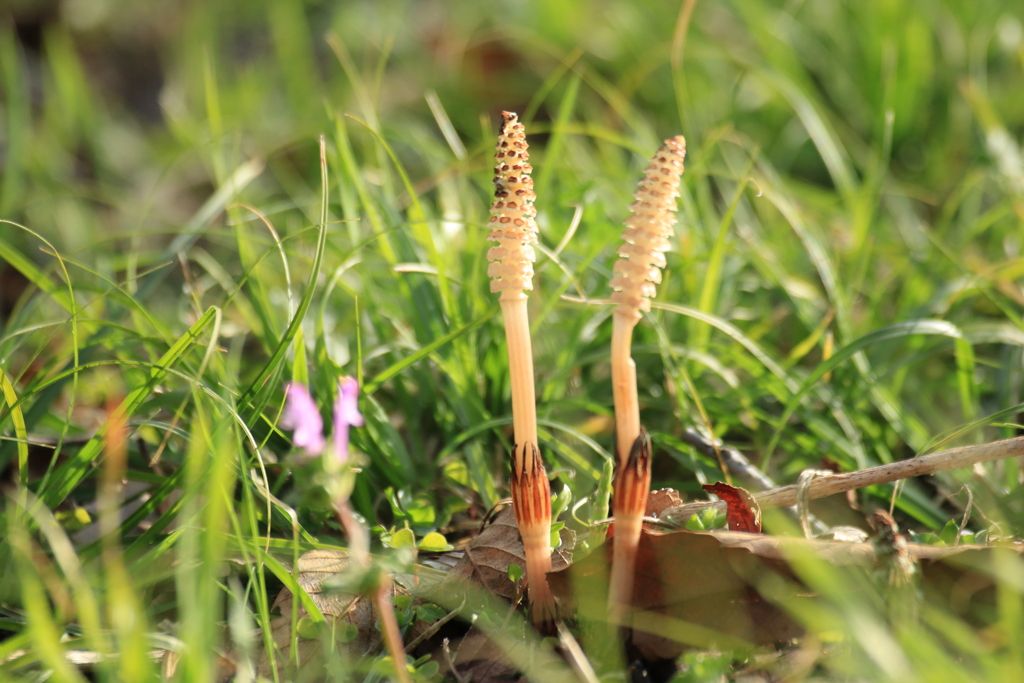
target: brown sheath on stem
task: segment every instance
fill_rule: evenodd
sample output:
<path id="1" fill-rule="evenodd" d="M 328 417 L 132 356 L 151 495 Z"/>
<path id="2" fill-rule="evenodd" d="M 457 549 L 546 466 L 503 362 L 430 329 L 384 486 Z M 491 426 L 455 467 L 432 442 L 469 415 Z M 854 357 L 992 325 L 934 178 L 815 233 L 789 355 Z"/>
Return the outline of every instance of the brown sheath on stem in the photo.
<path id="1" fill-rule="evenodd" d="M 513 462 L 522 462 L 522 467 L 513 466 L 511 476 L 511 491 L 516 520 L 524 548 L 528 595 L 534 623 L 545 632 L 553 627 L 556 614 L 554 599 L 547 582 L 546 574 L 552 570 L 550 538 L 551 522 L 551 499 L 550 486 L 540 454 L 532 444 L 516 445 L 513 449 Z"/>
<path id="2" fill-rule="evenodd" d="M 611 367 L 616 426 L 616 451 L 619 470 L 614 489 L 615 533 L 610 595 L 613 623 L 619 622 L 623 617 L 631 595 L 635 560 L 650 481 L 650 444 L 640 424 L 635 362 L 631 358 L 632 333 L 643 312 L 650 310 L 650 298 L 656 294 L 655 285 L 661 282 L 661 270 L 666 264 L 664 253 L 669 247 L 675 221 L 676 199 L 679 195 L 679 182 L 684 169 L 685 139 L 680 135 L 665 141 L 645 170 L 645 175 L 638 185 L 622 237 L 625 242 L 618 250 L 620 257 L 614 267 L 612 300 L 619 304 L 613 315 Z"/>
<path id="3" fill-rule="evenodd" d="M 641 427 L 640 434 L 634 442 L 627 460 L 617 468 L 614 481 L 613 512 L 614 516 L 613 559 L 611 570 L 610 585 L 617 588 L 616 597 L 625 598 L 611 602 L 611 623 L 621 623 L 625 615 L 625 606 L 632 594 L 636 556 L 651 479 L 651 459 L 650 440 L 645 430 Z"/>
<path id="4" fill-rule="evenodd" d="M 511 487 L 515 517 L 524 544 L 529 601 L 532 607 L 534 623 L 539 626 L 552 624 L 555 614 L 554 600 L 547 583 L 546 573 L 551 570 L 550 528 L 551 524 L 550 487 L 538 448 L 534 376 L 526 291 L 532 289 L 534 250 L 538 232 L 535 216 L 532 170 L 523 126 L 512 112 L 502 112 L 503 121 L 495 155 L 495 199 L 491 207 L 489 240 L 499 243 L 488 251 L 490 286 L 492 292 L 498 293 L 504 321 L 509 360 L 514 438 L 516 445 L 513 449 Z"/>

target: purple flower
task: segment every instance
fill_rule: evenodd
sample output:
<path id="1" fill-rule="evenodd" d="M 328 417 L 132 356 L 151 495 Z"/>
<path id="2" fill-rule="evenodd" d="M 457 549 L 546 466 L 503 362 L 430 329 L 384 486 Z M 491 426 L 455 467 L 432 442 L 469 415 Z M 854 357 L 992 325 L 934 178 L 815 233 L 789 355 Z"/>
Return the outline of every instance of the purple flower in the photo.
<path id="1" fill-rule="evenodd" d="M 317 407 L 305 386 L 291 381 L 286 387 L 286 406 L 280 422 L 281 427 L 294 430 L 293 439 L 294 445 L 304 449 L 308 455 L 315 456 L 322 454 L 326 444 L 323 432 L 323 422 Z M 339 379 L 338 397 L 334 405 L 333 417 L 335 457 L 344 464 L 348 459 L 350 426 L 360 427 L 364 425 L 364 420 L 358 408 L 359 383 L 353 377 L 344 376 Z"/>
<path id="2" fill-rule="evenodd" d="M 317 407 L 305 386 L 291 381 L 286 388 L 287 402 L 280 424 L 283 428 L 294 429 L 293 440 L 294 445 L 304 449 L 308 455 L 315 456 L 319 455 L 324 451 L 325 441 L 323 434 L 323 422 Z"/>
<path id="3" fill-rule="evenodd" d="M 339 388 L 338 397 L 335 403 L 333 419 L 334 425 L 334 445 L 335 455 L 340 462 L 346 462 L 348 458 L 349 436 L 349 426 L 361 427 L 365 422 L 358 408 L 358 401 L 359 385 L 356 379 L 346 376 L 339 378 Z"/>

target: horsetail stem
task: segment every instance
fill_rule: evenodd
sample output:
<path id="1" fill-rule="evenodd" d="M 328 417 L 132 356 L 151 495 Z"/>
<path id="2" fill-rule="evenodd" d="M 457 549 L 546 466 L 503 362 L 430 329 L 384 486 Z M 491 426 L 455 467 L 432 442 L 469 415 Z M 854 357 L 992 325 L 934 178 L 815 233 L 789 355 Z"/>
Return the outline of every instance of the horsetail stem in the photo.
<path id="1" fill-rule="evenodd" d="M 672 237 L 679 183 L 684 168 L 685 140 L 681 135 L 666 141 L 654 156 L 637 188 L 623 235 L 624 244 L 617 250 L 621 258 L 615 263 L 611 285 L 614 290 L 611 300 L 619 304 L 614 312 L 611 351 L 611 366 L 615 412 L 617 469 L 614 488 L 613 508 L 615 520 L 613 559 L 610 582 L 611 623 L 622 623 L 632 592 L 635 561 L 650 482 L 651 446 L 640 422 L 635 362 L 631 358 L 632 333 L 643 312 L 648 311 L 666 263 L 664 254 Z"/>
<path id="2" fill-rule="evenodd" d="M 538 232 L 535 216 L 532 170 L 523 126 L 512 112 L 502 112 L 503 121 L 495 156 L 495 199 L 491 207 L 489 240 L 499 243 L 488 251 L 490 286 L 492 293 L 498 293 L 504 321 L 509 360 L 514 437 L 511 485 L 514 512 L 524 547 L 529 600 L 535 625 L 549 625 L 555 617 L 554 599 L 547 583 L 546 573 L 551 570 L 550 528 L 551 524 L 550 488 L 538 445 L 532 348 L 527 307 L 527 291 L 532 289 L 534 250 Z"/>

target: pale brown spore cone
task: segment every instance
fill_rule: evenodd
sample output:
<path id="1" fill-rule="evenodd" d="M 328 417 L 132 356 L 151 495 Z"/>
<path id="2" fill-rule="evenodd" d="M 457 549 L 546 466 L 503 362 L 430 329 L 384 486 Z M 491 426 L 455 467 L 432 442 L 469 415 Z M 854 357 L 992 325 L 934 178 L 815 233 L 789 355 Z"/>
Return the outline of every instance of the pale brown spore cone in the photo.
<path id="1" fill-rule="evenodd" d="M 619 304 L 616 314 L 639 319 L 641 312 L 650 310 L 650 300 L 655 294 L 655 285 L 661 283 L 661 271 L 666 265 L 664 253 L 669 248 L 675 222 L 676 199 L 679 195 L 679 184 L 684 168 L 686 145 L 684 136 L 676 136 L 665 141 L 645 170 L 645 176 L 639 183 L 630 209 L 634 214 L 625 220 L 626 229 L 622 235 L 624 243 L 617 252 L 621 257 L 615 264 L 611 286 L 615 290 L 610 299 Z"/>
<path id="2" fill-rule="evenodd" d="M 622 235 L 624 243 L 618 250 L 619 257 L 614 266 L 611 286 L 614 290 L 611 299 L 618 304 L 613 317 L 611 364 L 617 440 L 616 450 L 618 465 L 622 466 L 635 440 L 640 434 L 639 405 L 636 387 L 635 365 L 631 358 L 632 331 L 644 311 L 650 310 L 650 300 L 656 293 L 655 285 L 661 282 L 661 270 L 666 264 L 664 253 L 669 248 L 675 222 L 676 199 L 679 195 L 679 183 L 684 170 L 685 140 L 681 135 L 665 141 L 648 166 L 634 194 L 634 201 L 630 208 L 632 215 L 625 220 L 626 229 Z"/>
<path id="3" fill-rule="evenodd" d="M 531 165 L 523 124 L 519 123 L 516 113 L 502 112 L 503 121 L 495 155 L 495 199 L 491 207 L 489 225 L 491 229 L 488 239 L 499 244 L 488 251 L 488 276 L 492 278 L 491 293 L 500 293 L 503 300 L 525 297 L 524 291 L 532 289 L 533 265 L 535 258 L 534 245 L 537 241 L 538 228 L 535 219 L 536 214 Z"/>
<path id="4" fill-rule="evenodd" d="M 557 616 L 555 603 L 545 575 L 552 570 L 552 551 L 550 542 L 551 520 L 551 499 L 550 486 L 539 451 L 531 444 L 517 445 L 513 449 L 513 466 L 511 476 L 511 491 L 517 526 L 523 543 L 526 566 L 527 592 L 534 624 L 541 630 L 550 630 Z M 517 460 L 521 462 L 521 466 L 514 465 Z"/>

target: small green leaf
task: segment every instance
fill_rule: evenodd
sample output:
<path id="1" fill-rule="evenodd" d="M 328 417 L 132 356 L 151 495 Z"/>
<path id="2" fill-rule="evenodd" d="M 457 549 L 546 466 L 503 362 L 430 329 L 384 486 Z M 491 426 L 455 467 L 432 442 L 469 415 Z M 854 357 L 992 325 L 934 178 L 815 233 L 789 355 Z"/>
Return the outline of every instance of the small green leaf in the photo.
<path id="1" fill-rule="evenodd" d="M 358 634 L 358 628 L 353 624 L 339 619 L 334 625 L 335 631 L 335 641 L 342 643 L 348 643 L 354 641 Z"/>
<path id="2" fill-rule="evenodd" d="M 715 508 L 709 508 L 701 512 L 701 522 L 704 526 L 705 529 L 725 528 L 727 521 L 726 515 L 719 514 L 719 511 Z"/>
<path id="3" fill-rule="evenodd" d="M 414 533 L 409 529 L 401 529 L 392 534 L 388 545 L 393 548 L 399 548 L 414 547 L 416 543 Z"/>
<path id="4" fill-rule="evenodd" d="M 718 510 L 714 508 L 709 508 L 692 515 L 686 522 L 685 529 L 693 531 L 704 531 L 724 527 L 725 517 L 718 514 Z"/>
<path id="5" fill-rule="evenodd" d="M 510 563 L 508 569 L 508 576 L 510 580 L 514 583 L 518 583 L 522 579 L 524 575 L 524 571 L 518 564 L 514 563 Z"/>
<path id="6" fill-rule="evenodd" d="M 447 615 L 447 613 L 443 608 L 431 603 L 425 603 L 416 608 L 416 615 L 419 620 L 424 622 L 431 623 L 439 620 Z"/>
<path id="7" fill-rule="evenodd" d="M 89 513 L 85 508 L 76 506 L 73 510 L 59 510 L 55 512 L 55 517 L 64 529 L 69 532 L 77 531 L 89 525 L 93 521 Z"/>
<path id="8" fill-rule="evenodd" d="M 947 546 L 951 546 L 955 545 L 959 530 L 959 525 L 956 520 L 950 520 L 948 521 L 939 534 L 939 537 L 943 544 Z"/>
<path id="9" fill-rule="evenodd" d="M 919 533 L 911 531 L 910 536 L 912 542 L 928 545 L 940 545 L 942 542 L 941 538 L 933 532 L 929 532 Z"/>
<path id="10" fill-rule="evenodd" d="M 439 672 L 439 664 L 435 661 L 429 661 L 421 666 L 417 667 L 416 672 L 418 676 L 421 676 L 425 679 L 430 680 L 435 678 Z"/>
<path id="11" fill-rule="evenodd" d="M 466 463 L 461 460 L 453 460 L 445 464 L 442 470 L 444 476 L 463 486 L 469 486 L 469 472 Z"/>
<path id="12" fill-rule="evenodd" d="M 391 488 L 387 488 L 386 495 L 395 518 L 401 520 L 408 520 L 412 526 L 425 530 L 436 526 L 437 514 L 433 501 L 430 497 L 424 494 L 413 495 L 407 487 L 397 491 Z"/>
<path id="13" fill-rule="evenodd" d="M 402 610 L 407 609 L 411 604 L 412 600 L 412 596 L 408 595 L 394 595 L 393 602 L 396 607 Z"/>
<path id="14" fill-rule="evenodd" d="M 399 494 L 393 487 L 387 487 L 385 490 L 385 495 L 389 503 L 392 512 L 396 519 L 405 519 L 407 515 L 404 510 L 399 498 Z"/>
<path id="15" fill-rule="evenodd" d="M 561 543 L 560 531 L 564 528 L 565 524 L 564 522 L 556 522 L 552 524 L 550 534 L 550 542 L 552 549 L 560 547 Z"/>
<path id="16" fill-rule="evenodd" d="M 411 524 L 417 527 L 430 527 L 435 525 L 437 515 L 433 503 L 428 496 L 422 495 L 415 496 L 406 506 L 406 510 Z"/>
<path id="17" fill-rule="evenodd" d="M 296 628 L 296 632 L 301 638 L 308 639 L 315 639 L 319 637 L 319 629 L 316 623 L 312 619 L 307 616 L 299 619 Z"/>
<path id="18" fill-rule="evenodd" d="M 418 545 L 419 549 L 426 552 L 446 552 L 453 549 L 453 546 L 447 543 L 445 536 L 437 532 L 431 532 L 422 538 Z"/>
<path id="19" fill-rule="evenodd" d="M 572 493 L 568 486 L 564 486 L 560 492 L 556 495 L 552 496 L 552 519 L 557 519 L 564 510 L 571 504 L 572 498 Z"/>

